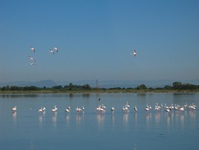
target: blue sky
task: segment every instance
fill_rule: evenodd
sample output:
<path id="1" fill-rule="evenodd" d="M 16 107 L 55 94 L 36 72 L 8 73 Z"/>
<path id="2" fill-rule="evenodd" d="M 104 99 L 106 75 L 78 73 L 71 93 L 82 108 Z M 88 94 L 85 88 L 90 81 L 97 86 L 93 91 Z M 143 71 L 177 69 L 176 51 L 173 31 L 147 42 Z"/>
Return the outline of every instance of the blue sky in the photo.
<path id="1" fill-rule="evenodd" d="M 2 0 L 0 3 L 0 50 L 0 82 L 23 81 L 34 81 L 50 79 L 56 81 L 101 80 L 185 80 L 199 79 L 199 58 L 199 1 L 195 0 L 141 0 L 137 1 L 131 0 L 31 0 Z M 49 48 L 54 48 L 56 45 L 60 51 L 52 56 L 49 52 Z M 36 62 L 35 66 L 30 65 L 28 57 L 29 55 L 35 58 Z M 138 56 L 134 57 L 131 54 L 135 48 Z M 36 52 L 32 53 L 29 46 L 35 47 Z"/>

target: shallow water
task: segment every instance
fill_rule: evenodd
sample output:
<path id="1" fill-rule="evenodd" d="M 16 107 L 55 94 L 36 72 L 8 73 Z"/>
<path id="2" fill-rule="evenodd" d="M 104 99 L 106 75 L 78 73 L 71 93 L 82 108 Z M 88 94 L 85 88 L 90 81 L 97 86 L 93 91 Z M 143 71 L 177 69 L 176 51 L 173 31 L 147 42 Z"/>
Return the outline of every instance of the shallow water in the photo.
<path id="1" fill-rule="evenodd" d="M 199 138 L 199 125 L 198 110 L 172 111 L 168 113 L 164 111 L 155 111 L 154 107 L 156 103 L 166 105 L 177 104 L 182 105 L 195 103 L 199 107 L 199 93 L 185 94 L 161 93 L 148 93 L 144 94 L 128 93 L 118 93 L 116 94 L 77 94 L 71 95 L 67 94 L 21 95 L 0 95 L 0 149 L 5 150 L 15 149 L 26 150 L 35 150 L 44 149 L 55 150 L 70 149 L 74 150 L 79 149 L 86 150 L 93 149 L 97 150 L 116 149 L 136 150 L 151 149 L 155 150 L 178 149 L 186 149 L 198 150 L 199 146 L 198 140 Z M 96 107 L 100 104 L 104 104 L 107 108 L 106 113 L 100 113 L 96 112 Z M 126 113 L 122 112 L 122 108 L 128 100 L 130 107 L 130 112 Z M 84 113 L 77 113 L 74 108 L 84 106 L 85 110 Z M 43 106 L 46 106 L 46 112 L 42 114 L 38 113 L 38 109 Z M 149 113 L 144 110 L 146 105 L 151 105 L 152 109 Z M 50 112 L 54 105 L 57 105 L 58 109 L 57 113 Z M 16 105 L 17 107 L 17 113 L 12 113 L 11 108 Z M 65 110 L 67 106 L 71 107 L 71 113 L 66 113 Z M 138 111 L 134 113 L 133 109 L 134 105 L 138 107 Z M 110 109 L 113 105 L 116 110 L 112 113 Z M 101 97 L 100 101 L 97 100 Z"/>

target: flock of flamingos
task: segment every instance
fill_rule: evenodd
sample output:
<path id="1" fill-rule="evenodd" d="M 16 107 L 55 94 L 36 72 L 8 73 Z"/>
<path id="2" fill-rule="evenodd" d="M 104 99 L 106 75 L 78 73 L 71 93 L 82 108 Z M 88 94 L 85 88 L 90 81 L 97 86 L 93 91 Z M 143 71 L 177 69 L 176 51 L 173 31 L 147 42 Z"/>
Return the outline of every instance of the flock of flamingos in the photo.
<path id="1" fill-rule="evenodd" d="M 59 50 L 58 47 L 54 47 L 52 50 L 50 47 L 49 52 L 52 54 L 58 53 Z M 30 61 L 30 65 L 35 65 L 36 60 L 35 59 L 34 57 L 30 56 L 28 56 L 28 57 Z M 30 49 L 34 54 L 35 52 L 36 51 L 34 47 L 30 46 Z M 133 50 L 132 55 L 135 57 L 137 54 L 136 50 Z"/>
<path id="2" fill-rule="evenodd" d="M 172 104 L 169 106 L 161 104 L 162 105 L 158 105 L 158 103 L 156 103 L 154 107 L 155 112 L 156 111 L 160 111 L 165 110 L 167 112 L 169 112 L 173 110 L 178 111 L 192 110 L 196 110 L 196 105 L 194 104 L 189 104 L 191 105 L 184 104 L 186 105 L 181 106 L 177 104 L 174 105 Z M 107 110 L 106 106 L 102 104 L 99 104 L 97 108 L 96 109 L 97 112 L 101 113 L 105 113 Z M 130 112 L 130 106 L 127 101 L 125 105 L 121 108 L 122 112 L 126 113 Z M 77 113 L 84 112 L 85 110 L 84 106 L 80 107 L 76 107 L 76 111 Z M 38 113 L 42 113 L 46 111 L 46 107 L 41 107 L 40 109 L 39 107 Z M 145 108 L 144 108 L 147 113 L 149 111 L 152 110 L 152 107 L 148 105 L 147 104 Z M 50 110 L 53 112 L 57 112 L 58 110 L 57 106 L 56 105 Z M 17 110 L 17 106 L 15 106 L 11 108 L 11 109 L 14 114 Z M 65 109 L 66 114 L 67 112 L 68 114 L 71 110 L 71 108 L 70 106 Z M 133 109 L 135 113 L 136 111 L 137 113 L 138 109 L 135 105 Z M 115 111 L 115 107 L 111 107 L 110 111 L 113 112 Z"/>

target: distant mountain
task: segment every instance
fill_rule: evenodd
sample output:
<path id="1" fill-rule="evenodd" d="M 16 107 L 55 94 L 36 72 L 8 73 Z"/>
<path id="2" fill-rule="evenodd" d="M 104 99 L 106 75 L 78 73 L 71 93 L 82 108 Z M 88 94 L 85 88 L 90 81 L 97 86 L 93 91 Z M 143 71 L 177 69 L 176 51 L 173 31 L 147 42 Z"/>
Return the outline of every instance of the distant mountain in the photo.
<path id="1" fill-rule="evenodd" d="M 14 82 L 0 83 L 1 88 L 3 86 L 8 86 L 6 85 L 13 86 L 22 86 L 20 87 L 29 86 L 44 87 L 44 86 L 48 87 L 52 87 L 56 85 L 56 83 L 54 81 L 50 80 L 43 80 L 39 81 L 32 82 L 26 81 L 16 81 Z"/>
<path id="2" fill-rule="evenodd" d="M 97 80 L 89 80 L 71 81 L 56 81 L 56 82 L 52 80 L 43 80 L 39 81 L 32 82 L 26 81 L 19 81 L 3 83 L 0 83 L 0 87 L 7 86 L 7 85 L 12 86 L 34 86 L 41 87 L 41 88 L 45 86 L 46 87 L 51 87 L 59 85 L 63 86 L 68 85 L 71 83 L 75 85 L 81 85 L 88 84 L 92 87 L 107 88 L 113 88 L 117 87 L 124 88 L 134 88 L 142 84 L 145 84 L 147 88 L 151 87 L 154 88 L 161 87 L 165 87 L 163 86 L 168 85 L 172 86 L 172 83 L 177 81 L 183 83 L 188 83 L 192 84 L 199 85 L 199 80 L 188 80 L 184 81 L 172 80 L 139 80 L 135 81 L 127 80 Z"/>

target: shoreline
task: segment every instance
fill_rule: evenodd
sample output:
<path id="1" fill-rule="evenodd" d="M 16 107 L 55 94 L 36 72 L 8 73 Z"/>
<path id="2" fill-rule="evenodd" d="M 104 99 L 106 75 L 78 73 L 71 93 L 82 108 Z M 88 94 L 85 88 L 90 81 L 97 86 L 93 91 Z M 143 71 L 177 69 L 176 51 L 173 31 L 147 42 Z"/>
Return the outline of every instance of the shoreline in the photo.
<path id="1" fill-rule="evenodd" d="M 117 89 L 112 90 L 108 89 L 103 89 L 105 90 L 84 90 L 86 91 L 78 90 L 71 91 L 55 90 L 49 90 L 33 91 L 0 91 L 0 95 L 6 95 L 17 94 L 21 95 L 36 94 L 90 94 L 97 93 L 95 94 L 104 93 L 135 93 L 139 94 L 152 93 L 177 93 L 181 94 L 186 93 L 199 93 L 199 90 L 133 90 L 123 89 L 115 90 Z"/>

